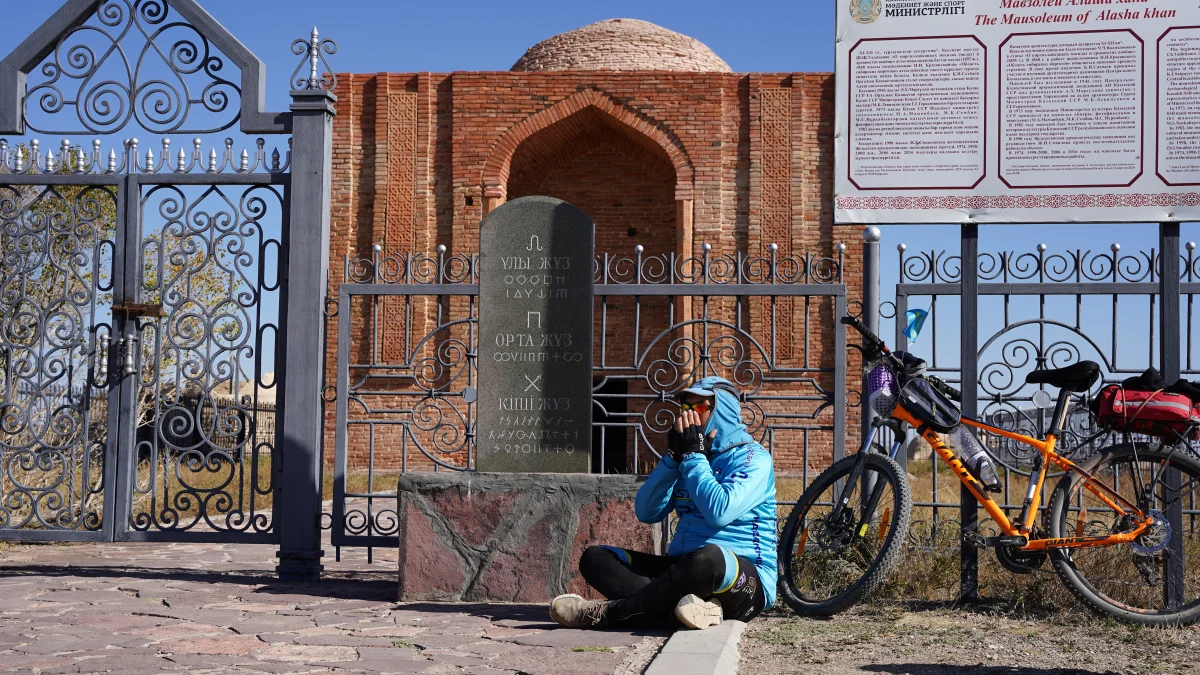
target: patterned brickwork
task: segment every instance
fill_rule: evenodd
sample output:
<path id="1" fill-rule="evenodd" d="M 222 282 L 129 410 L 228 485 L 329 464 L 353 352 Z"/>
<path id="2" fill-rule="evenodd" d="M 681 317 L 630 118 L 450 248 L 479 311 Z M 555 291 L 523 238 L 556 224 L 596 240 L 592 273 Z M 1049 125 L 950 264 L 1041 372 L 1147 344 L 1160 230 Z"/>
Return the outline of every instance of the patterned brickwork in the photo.
<path id="1" fill-rule="evenodd" d="M 386 196 L 386 209 L 383 215 L 383 247 L 387 251 L 413 250 L 415 242 L 414 211 L 416 190 L 417 134 L 417 92 L 393 93 L 389 91 L 385 162 L 382 168 L 377 165 L 377 195 L 382 191 Z M 406 350 L 398 332 L 390 330 L 381 337 L 385 360 L 395 362 L 404 358 Z M 406 319 L 406 307 L 397 301 L 385 304 L 385 325 L 398 325 Z M 380 188 L 378 175 L 382 172 L 387 178 Z"/>
<path id="2" fill-rule="evenodd" d="M 417 154 L 416 138 L 417 132 L 417 95 L 414 91 L 389 95 L 388 137 L 387 141 L 389 162 L 388 167 L 389 178 L 386 184 L 387 205 L 386 226 L 387 230 L 385 248 L 392 250 L 411 250 L 414 243 L 414 196 L 416 184 L 415 173 Z"/>
<path id="3" fill-rule="evenodd" d="M 483 72 L 341 75 L 337 101 L 330 291 L 335 298 L 345 255 L 369 255 L 372 243 L 427 252 L 443 243 L 451 253 L 476 251 L 486 190 L 508 199 L 543 192 L 577 203 L 596 220 L 598 250 L 628 255 L 634 243 L 645 245 L 647 253 L 679 251 L 682 204 L 688 204 L 693 230 L 691 255 L 710 242 L 715 253 L 739 251 L 758 256 L 773 241 L 786 251 L 836 255 L 835 243 L 846 242 L 847 275 L 853 300 L 859 297 L 861 241 L 857 230 L 832 227 L 833 76 L 826 74 L 736 74 L 720 72 Z M 831 302 L 814 300 L 779 313 L 791 326 L 777 325 L 777 352 L 787 346 L 787 365 L 832 368 L 834 352 Z M 794 433 L 777 437 L 777 464 L 782 471 L 800 471 L 806 449 L 811 467 L 827 463 L 832 452 L 828 433 Z M 614 300 L 609 307 L 608 352 L 609 363 L 631 363 L 634 341 L 620 338 L 619 327 L 630 307 Z M 360 306 L 345 319 L 352 321 L 354 359 L 370 360 L 372 341 L 364 336 L 372 314 Z M 378 447 L 399 448 L 389 429 L 376 430 L 376 468 L 395 469 L 402 463 L 398 452 L 379 453 Z M 410 311 L 416 340 L 432 329 L 436 306 L 417 298 Z M 641 346 L 666 323 L 669 308 L 665 301 L 656 311 L 643 304 Z M 768 329 L 766 308 L 743 307 L 745 324 L 758 336 Z M 352 462 L 366 462 L 366 437 L 350 443 Z M 463 317 L 465 300 L 455 299 L 442 309 L 446 316 Z M 400 303 L 386 313 L 387 331 L 399 331 Z M 327 378 L 333 384 L 336 340 L 330 339 Z M 333 406 L 328 409 L 327 452 L 333 457 Z M 409 468 L 429 463 L 409 451 Z M 398 346 L 387 346 L 388 361 L 399 356 Z M 399 337 L 384 335 L 384 344 L 401 345 Z"/>
<path id="4" fill-rule="evenodd" d="M 792 115 L 792 90 L 788 88 L 762 89 L 760 96 L 760 137 L 762 148 L 761 170 L 762 180 L 761 191 L 762 243 L 768 245 L 773 243 L 779 245 L 779 255 L 790 255 L 792 251 Z M 793 352 L 793 336 L 795 301 L 781 298 L 777 303 L 778 324 L 775 342 L 777 359 L 790 363 Z M 766 249 L 760 248 L 759 255 L 768 253 Z"/>

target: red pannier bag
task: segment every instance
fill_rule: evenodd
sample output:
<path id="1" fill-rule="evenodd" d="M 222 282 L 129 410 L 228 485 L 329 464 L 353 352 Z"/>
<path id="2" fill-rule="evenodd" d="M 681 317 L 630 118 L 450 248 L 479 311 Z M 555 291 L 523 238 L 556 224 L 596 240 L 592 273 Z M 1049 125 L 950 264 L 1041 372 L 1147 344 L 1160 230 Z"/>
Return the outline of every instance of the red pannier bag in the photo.
<path id="1" fill-rule="evenodd" d="M 1138 391 L 1114 384 L 1104 387 L 1097 396 L 1096 414 L 1100 425 L 1124 431 L 1160 437 L 1166 440 L 1174 440 L 1178 438 L 1177 434 L 1185 435 L 1192 440 L 1200 439 L 1200 405 L 1194 405 L 1191 398 L 1182 394 L 1166 393 L 1162 391 Z"/>

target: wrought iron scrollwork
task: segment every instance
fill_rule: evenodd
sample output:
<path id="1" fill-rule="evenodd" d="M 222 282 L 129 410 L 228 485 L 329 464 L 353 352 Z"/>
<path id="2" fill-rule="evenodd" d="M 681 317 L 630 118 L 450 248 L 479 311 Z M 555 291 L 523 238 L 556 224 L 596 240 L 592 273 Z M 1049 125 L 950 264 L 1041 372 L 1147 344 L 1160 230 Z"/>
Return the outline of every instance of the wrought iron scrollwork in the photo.
<path id="1" fill-rule="evenodd" d="M 605 253 L 597 255 L 594 264 L 594 281 L 598 284 L 825 284 L 841 283 L 845 246 L 838 244 L 832 257 L 809 253 L 781 255 L 777 244 L 769 244 L 767 255 L 750 255 L 743 252 L 713 253 L 711 244 L 704 243 L 698 256 L 679 256 L 674 253 L 655 255 L 645 255 L 642 245 L 635 246 L 632 257 Z"/>
<path id="2" fill-rule="evenodd" d="M 1153 250 L 1122 254 L 1120 245 L 1114 242 L 1107 253 L 1081 249 L 1047 254 L 1048 248 L 1044 243 L 1037 246 L 1036 252 L 999 251 L 979 253 L 978 276 L 981 282 L 1035 282 L 1040 283 L 1123 282 L 1132 283 L 1155 280 L 1159 273 L 1160 257 Z M 909 253 L 906 244 L 899 244 L 901 283 L 957 283 L 961 280 L 960 256 L 943 250 L 920 251 Z M 1188 259 L 1183 258 L 1185 275 Z"/>
<path id="3" fill-rule="evenodd" d="M 672 395 L 701 377 L 718 374 L 735 383 L 741 391 L 743 423 L 770 449 L 787 450 L 786 470 L 801 470 L 829 448 L 829 438 L 837 435 L 833 421 L 837 387 L 834 363 L 822 361 L 833 335 L 813 335 L 808 316 L 841 305 L 844 247 L 834 247 L 833 255 L 780 255 L 778 246 L 768 246 L 765 256 L 716 252 L 704 244 L 696 257 L 646 256 L 644 247 L 634 247 L 632 256 L 598 255 L 593 266 L 598 339 L 593 369 L 593 434 L 601 440 L 593 453 L 601 456 L 605 438 L 619 437 L 631 461 L 620 471 L 643 472 L 662 449 L 663 436 L 680 410 Z M 476 387 L 478 256 L 452 253 L 440 245 L 434 253 L 387 253 L 377 244 L 365 255 L 345 258 L 339 304 L 325 313 L 332 320 L 349 322 L 349 341 L 337 343 L 338 360 L 349 376 L 325 397 L 337 406 L 338 461 L 346 477 L 367 466 L 368 489 L 352 491 L 346 481 L 329 522 L 336 542 L 383 545 L 397 530 L 394 505 L 394 473 L 415 470 L 472 470 L 478 430 L 475 426 Z M 629 284 L 643 285 L 636 294 L 605 291 Z M 779 286 L 813 285 L 799 293 L 781 291 Z M 664 311 L 675 303 L 688 309 Z"/>
<path id="4" fill-rule="evenodd" d="M 674 423 L 678 408 L 673 402 L 673 395 L 696 380 L 714 375 L 723 377 L 736 385 L 742 398 L 742 420 L 751 434 L 770 447 L 772 441 L 768 436 L 772 427 L 805 423 L 817 430 L 823 424 L 822 417 L 833 404 L 833 390 L 817 376 L 819 369 L 790 368 L 775 361 L 758 338 L 732 324 L 714 317 L 703 317 L 666 327 L 651 340 L 634 362 L 635 375 L 608 374 L 595 388 L 599 393 L 610 380 L 625 380 L 631 392 L 642 391 L 647 393 L 628 397 L 627 404 L 640 398 L 644 403 L 619 416 L 625 424 L 637 422 L 638 446 L 650 450 L 652 458 L 661 455 L 661 437 Z M 597 405 L 603 406 L 604 396 L 597 396 Z"/>
<path id="5" fill-rule="evenodd" d="M 1091 407 L 1099 388 L 1161 363 L 1153 337 L 1160 328 L 1155 289 L 1164 274 L 1177 274 L 1186 285 L 1198 279 L 1194 244 L 1189 243 L 1179 257 L 1177 270 L 1169 268 L 1161 253 L 1152 248 L 1128 251 L 1116 243 L 1096 251 L 1081 248 L 1055 252 L 1042 243 L 1029 251 L 1002 250 L 979 253 L 976 273 L 981 294 L 969 304 L 979 315 L 978 349 L 962 353 L 955 330 L 939 341 L 937 314 L 941 306 L 953 307 L 957 290 L 943 285 L 962 282 L 961 258 L 951 250 L 911 251 L 899 244 L 899 280 L 906 292 L 881 308 L 881 316 L 902 322 L 906 308 L 928 306 L 931 314 L 917 351 L 929 360 L 930 370 L 944 372 L 952 382 L 961 364 L 943 360 L 946 353 L 961 355 L 962 364 L 972 363 L 978 379 L 959 386 L 977 388 L 979 418 L 999 428 L 1032 437 L 1042 437 L 1052 422 L 1055 388 L 1025 383 L 1025 375 L 1032 370 L 1059 368 L 1088 359 L 1101 365 L 1102 379 L 1088 391 L 1074 394 L 1056 450 L 1077 459 L 1117 440 L 1098 424 Z M 984 439 L 994 460 L 1003 467 L 1004 499 L 996 498 L 1012 517 L 1021 509 L 1020 499 L 1038 454 L 1034 448 L 989 434 Z M 944 530 L 958 528 L 943 516 L 957 511 L 958 484 L 948 477 L 940 478 L 918 466 L 913 470 L 922 477 L 932 475 L 932 494 L 920 494 L 932 516 L 932 529 L 920 535 L 919 545 L 957 545 L 958 539 Z M 1192 291 L 1184 288 L 1187 317 L 1177 329 L 1185 332 L 1183 374 L 1194 376 L 1193 341 L 1187 326 L 1194 324 L 1190 299 Z M 991 284 L 1013 284 L 1001 293 L 987 287 Z M 960 318 L 956 312 L 940 323 L 957 324 Z M 920 462 L 936 468 L 939 459 L 932 456 Z M 948 306 L 942 300 L 947 295 L 952 297 Z M 912 298 L 924 298 L 916 306 Z M 1050 477 L 1059 473 L 1051 466 Z"/>
<path id="6" fill-rule="evenodd" d="M 112 188 L 73 186 L 0 186 L 0 529 L 27 527 L 58 530 L 98 530 L 101 526 L 104 459 L 109 443 L 105 378 L 95 375 L 105 369 L 103 347 L 111 336 L 108 306 L 111 302 L 116 196 Z"/>
<path id="7" fill-rule="evenodd" d="M 466 253 L 456 254 L 449 253 L 445 245 L 437 246 L 435 254 L 419 253 L 384 253 L 382 246 L 374 245 L 369 256 L 345 256 L 343 264 L 343 278 L 345 283 L 434 284 L 478 283 L 478 255 Z"/>
<path id="8" fill-rule="evenodd" d="M 274 433 L 274 347 L 277 335 L 280 248 L 278 218 L 284 208 L 282 194 L 272 186 L 237 188 L 208 185 L 189 193 L 184 186 L 162 185 L 149 189 L 143 198 L 147 230 L 141 249 L 140 300 L 163 305 L 162 318 L 139 320 L 141 347 L 136 350 L 139 417 L 139 480 L 135 490 L 131 526 L 136 529 L 187 530 L 198 526 L 220 531 L 265 532 L 273 525 L 264 503 L 273 489 Z"/>
<path id="9" fill-rule="evenodd" d="M 293 90 L 330 91 L 337 88 L 337 78 L 325 56 L 336 54 L 338 47 L 333 39 L 320 39 L 318 29 L 314 27 L 308 39 L 298 39 L 293 42 L 291 48 L 294 55 L 305 55 L 303 59 L 291 76 Z"/>
<path id="10" fill-rule="evenodd" d="M 214 133 L 230 128 L 239 121 L 241 92 L 238 83 L 225 75 L 226 58 L 218 53 L 203 34 L 184 21 L 174 19 L 166 0 L 104 0 L 94 17 L 63 36 L 49 58 L 37 69 L 40 79 L 30 78 L 24 105 L 26 124 L 36 132 L 60 134 L 115 133 L 133 122 L 152 133 Z"/>

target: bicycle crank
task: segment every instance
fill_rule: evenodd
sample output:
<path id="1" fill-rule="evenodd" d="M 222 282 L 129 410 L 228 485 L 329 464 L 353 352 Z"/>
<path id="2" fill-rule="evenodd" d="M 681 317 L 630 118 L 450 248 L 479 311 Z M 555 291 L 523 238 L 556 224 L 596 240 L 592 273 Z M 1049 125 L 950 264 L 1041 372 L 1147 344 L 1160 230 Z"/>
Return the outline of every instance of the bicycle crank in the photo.
<path id="1" fill-rule="evenodd" d="M 1022 551 L 1017 546 L 1003 545 L 997 545 L 995 549 L 998 562 L 1008 571 L 1018 574 L 1029 574 L 1034 572 L 1042 566 L 1048 557 L 1047 553 L 1040 551 Z"/>

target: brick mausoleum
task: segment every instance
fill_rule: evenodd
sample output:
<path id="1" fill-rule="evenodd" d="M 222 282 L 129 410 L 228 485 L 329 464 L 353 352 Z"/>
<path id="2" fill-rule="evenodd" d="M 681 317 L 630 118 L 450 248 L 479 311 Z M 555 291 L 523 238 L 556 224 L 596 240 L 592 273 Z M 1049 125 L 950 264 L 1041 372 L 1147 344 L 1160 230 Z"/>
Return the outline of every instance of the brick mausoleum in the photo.
<path id="1" fill-rule="evenodd" d="M 779 244 L 778 256 L 807 253 L 836 257 L 835 244 L 846 243 L 846 282 L 857 288 L 861 238 L 855 229 L 834 229 L 832 219 L 834 87 L 830 73 L 737 73 L 701 42 L 643 21 L 615 18 L 552 37 L 534 46 L 507 72 L 339 74 L 335 135 L 330 291 L 336 298 L 345 256 L 370 256 L 374 245 L 387 253 L 432 252 L 440 243 L 453 254 L 477 251 L 480 218 L 506 201 L 528 195 L 550 195 L 575 204 L 595 221 L 597 252 L 628 256 L 639 243 L 647 256 L 669 253 L 696 255 L 703 243 L 712 243 L 712 252 L 768 255 L 768 244 Z M 802 301 L 781 301 L 778 366 L 832 367 L 832 302 L 814 299 L 807 308 Z M 781 471 L 800 470 L 806 441 L 810 467 L 828 462 L 830 437 L 796 435 L 774 447 Z M 375 467 L 399 467 L 399 455 L 382 450 L 376 437 Z M 350 461 L 364 461 L 366 440 L 351 433 Z M 383 324 L 384 332 L 401 329 L 394 309 Z M 765 331 L 762 309 L 750 312 L 751 325 Z M 607 320 L 614 323 L 630 310 L 613 307 Z M 332 339 L 327 365 L 332 383 L 335 355 Z M 797 336 L 807 322 L 810 338 L 806 347 Z M 643 316 L 642 330 L 652 332 L 652 316 Z M 327 448 L 332 452 L 332 405 Z M 663 317 L 668 299 L 658 298 Z M 409 468 L 421 463 L 410 454 Z"/>

